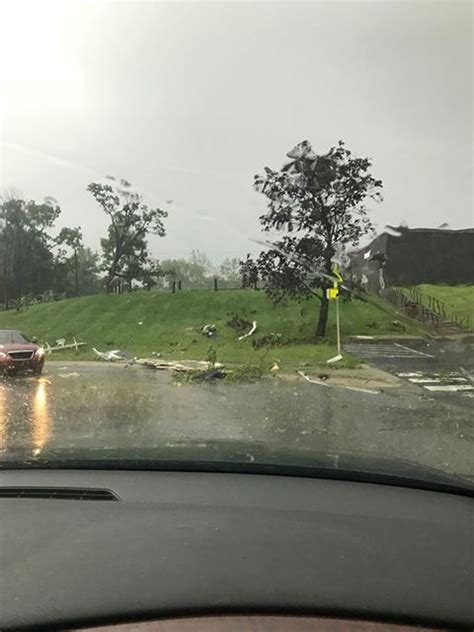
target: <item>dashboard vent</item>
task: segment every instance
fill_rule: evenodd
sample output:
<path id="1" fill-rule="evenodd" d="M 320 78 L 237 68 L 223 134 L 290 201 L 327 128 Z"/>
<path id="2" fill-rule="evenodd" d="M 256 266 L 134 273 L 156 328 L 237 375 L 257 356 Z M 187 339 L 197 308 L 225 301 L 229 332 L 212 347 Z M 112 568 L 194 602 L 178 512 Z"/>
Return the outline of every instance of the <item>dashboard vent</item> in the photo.
<path id="1" fill-rule="evenodd" d="M 0 498 L 29 499 L 48 499 L 69 500 L 92 501 L 120 501 L 119 497 L 115 495 L 112 491 L 104 489 L 86 488 L 71 488 L 49 487 L 0 487 Z"/>

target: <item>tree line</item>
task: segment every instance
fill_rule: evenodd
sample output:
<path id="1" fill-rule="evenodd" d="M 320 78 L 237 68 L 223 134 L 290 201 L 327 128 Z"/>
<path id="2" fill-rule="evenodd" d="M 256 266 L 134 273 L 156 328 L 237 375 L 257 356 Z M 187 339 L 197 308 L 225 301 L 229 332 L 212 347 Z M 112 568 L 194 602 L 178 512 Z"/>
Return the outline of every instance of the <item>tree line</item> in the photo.
<path id="1" fill-rule="evenodd" d="M 26 201 L 19 195 L 5 195 L 0 204 L 0 300 L 8 307 L 10 300 L 46 292 L 75 296 L 103 291 L 109 292 L 130 290 L 135 287 L 162 288 L 180 281 L 188 288 L 205 287 L 216 274 L 232 286 L 262 287 L 275 302 L 291 297 L 301 301 L 315 295 L 320 302 L 315 337 L 325 336 L 329 307 L 328 289 L 335 283 L 334 266 L 345 267 L 346 280 L 345 289 L 351 295 L 347 249 L 358 245 L 361 238 L 373 230 L 366 205 L 368 200 L 382 201 L 382 181 L 371 175 L 371 159 L 355 157 L 341 140 L 325 154 L 317 154 L 308 140 L 299 143 L 286 154 L 287 160 L 279 170 L 265 167 L 264 173 L 254 176 L 254 188 L 266 198 L 267 210 L 259 219 L 263 233 L 277 233 L 277 238 L 266 246 L 257 257 L 247 256 L 246 260 L 226 259 L 217 271 L 205 254 L 195 251 L 188 260 L 178 259 L 159 261 L 151 256 L 148 246 L 149 235 L 165 236 L 165 222 L 169 212 L 161 208 L 150 208 L 128 181 L 108 176 L 105 182 L 91 182 L 87 188 L 109 220 L 106 234 L 101 240 L 101 255 L 84 246 L 81 228 L 63 228 L 56 235 L 54 226 L 62 211 L 53 197 L 40 202 Z"/>
<path id="2" fill-rule="evenodd" d="M 85 245 L 81 227 L 55 228 L 62 211 L 56 199 L 49 197 L 40 202 L 25 199 L 17 190 L 5 191 L 0 200 L 0 303 L 6 308 L 36 300 L 51 300 L 55 297 L 69 297 L 106 292 L 129 291 L 136 288 L 166 288 L 175 281 L 187 288 L 207 287 L 215 276 L 219 276 L 221 287 L 230 286 L 237 287 L 240 283 L 239 259 L 228 258 L 219 266 L 215 266 L 204 253 L 193 251 L 188 259 L 181 258 L 158 260 L 152 257 L 148 248 L 148 238 L 150 234 L 165 236 L 164 222 L 168 213 L 160 208 L 150 209 L 129 182 L 108 177 L 107 183 L 92 182 L 87 188 L 109 219 L 106 236 L 101 239 L 101 254 L 95 252 Z"/>

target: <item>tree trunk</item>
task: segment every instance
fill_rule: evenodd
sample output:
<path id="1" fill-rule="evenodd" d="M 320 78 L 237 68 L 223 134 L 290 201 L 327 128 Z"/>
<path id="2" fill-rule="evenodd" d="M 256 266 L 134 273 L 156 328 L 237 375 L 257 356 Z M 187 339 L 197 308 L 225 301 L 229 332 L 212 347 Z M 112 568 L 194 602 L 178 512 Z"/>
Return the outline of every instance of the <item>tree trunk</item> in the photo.
<path id="1" fill-rule="evenodd" d="M 316 333 L 316 338 L 321 338 L 325 337 L 328 318 L 329 308 L 329 301 L 326 296 L 326 289 L 324 288 L 323 290 L 321 303 L 320 304 L 319 318 Z"/>

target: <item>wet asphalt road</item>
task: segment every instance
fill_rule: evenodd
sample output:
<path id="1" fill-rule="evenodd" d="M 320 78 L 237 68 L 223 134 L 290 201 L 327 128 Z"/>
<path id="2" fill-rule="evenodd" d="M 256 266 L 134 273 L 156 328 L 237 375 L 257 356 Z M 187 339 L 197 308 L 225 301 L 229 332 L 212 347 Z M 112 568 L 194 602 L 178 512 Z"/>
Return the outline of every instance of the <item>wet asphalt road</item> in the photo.
<path id="1" fill-rule="evenodd" d="M 248 458 L 252 460 L 252 447 L 264 445 L 279 449 L 325 452 L 352 452 L 385 457 L 402 458 L 460 475 L 473 475 L 474 427 L 471 419 L 472 401 L 465 394 L 451 393 L 439 397 L 414 384 L 402 380 L 400 388 L 382 389 L 376 394 L 349 391 L 343 388 L 311 384 L 300 378 L 271 378 L 252 384 L 234 384 L 210 383 L 178 386 L 169 373 L 119 365 L 49 362 L 42 378 L 20 377 L 0 380 L 0 459 L 14 451 L 28 457 L 60 449 L 172 447 L 190 441 L 205 447 L 207 441 L 236 441 L 248 445 Z"/>

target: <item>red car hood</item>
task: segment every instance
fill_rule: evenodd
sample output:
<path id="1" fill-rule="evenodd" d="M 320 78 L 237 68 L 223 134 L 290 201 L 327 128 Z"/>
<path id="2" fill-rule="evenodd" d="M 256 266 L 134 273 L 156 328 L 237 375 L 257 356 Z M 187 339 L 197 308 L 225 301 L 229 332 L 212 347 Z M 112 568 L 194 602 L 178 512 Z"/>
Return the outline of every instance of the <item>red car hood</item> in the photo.
<path id="1" fill-rule="evenodd" d="M 16 343 L 0 344 L 0 351 L 7 353 L 13 351 L 36 351 L 39 347 L 38 345 L 30 342 L 23 343 Z"/>

